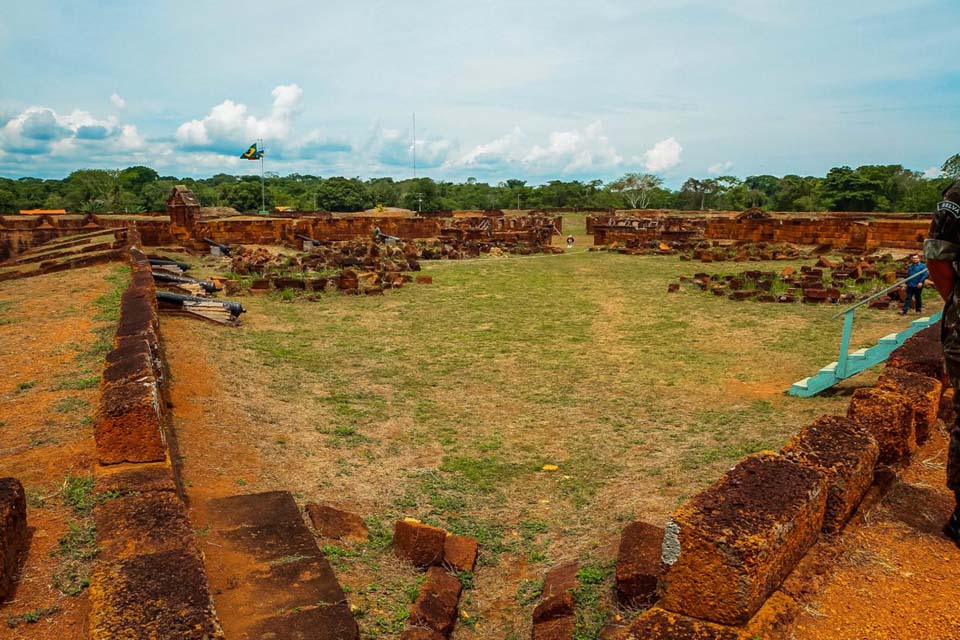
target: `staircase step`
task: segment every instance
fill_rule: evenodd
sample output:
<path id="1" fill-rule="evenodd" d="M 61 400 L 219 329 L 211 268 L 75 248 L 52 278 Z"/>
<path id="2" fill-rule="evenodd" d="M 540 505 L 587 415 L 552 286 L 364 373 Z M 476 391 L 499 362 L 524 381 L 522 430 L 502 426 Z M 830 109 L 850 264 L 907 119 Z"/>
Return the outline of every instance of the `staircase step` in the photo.
<path id="1" fill-rule="evenodd" d="M 214 499 L 207 502 L 209 534 L 204 537 L 204 552 L 207 558 L 213 587 L 215 604 L 228 637 L 240 640 L 271 638 L 309 638 L 319 640 L 358 640 L 359 632 L 343 591 L 313 535 L 307 527 L 292 495 L 285 491 L 270 492 Z"/>
<path id="2" fill-rule="evenodd" d="M 860 372 L 885 361 L 896 348 L 919 331 L 939 321 L 943 312 L 937 312 L 931 316 L 919 318 L 911 322 L 910 326 L 899 332 L 886 335 L 879 339 L 878 344 L 868 348 L 859 349 L 848 353 L 844 375 L 841 379 L 837 374 L 838 362 L 833 362 L 820 369 L 817 374 L 794 383 L 786 392 L 790 395 L 801 397 L 810 397 L 836 384 L 839 380 L 848 378 Z"/>
<path id="3" fill-rule="evenodd" d="M 838 362 L 834 361 L 819 370 L 819 373 L 830 374 L 834 374 L 838 365 Z"/>

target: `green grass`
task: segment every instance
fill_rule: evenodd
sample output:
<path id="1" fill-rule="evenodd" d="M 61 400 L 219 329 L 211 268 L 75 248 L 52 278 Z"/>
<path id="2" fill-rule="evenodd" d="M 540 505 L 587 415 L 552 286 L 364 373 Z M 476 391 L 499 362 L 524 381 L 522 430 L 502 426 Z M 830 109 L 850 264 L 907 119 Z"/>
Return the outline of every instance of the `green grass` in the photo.
<path id="1" fill-rule="evenodd" d="M 67 397 L 56 402 L 53 407 L 56 412 L 63 413 L 69 413 L 81 409 L 89 408 L 89 402 L 81 398 L 71 397 Z"/>
<path id="2" fill-rule="evenodd" d="M 636 514 L 650 522 L 664 521 L 680 501 L 709 485 L 740 457 L 765 448 L 777 449 L 802 426 L 823 414 L 844 412 L 849 398 L 837 394 L 802 400 L 782 394 L 789 385 L 835 359 L 841 324 L 830 320 L 834 306 L 745 304 L 686 289 L 666 297 L 667 284 L 704 268 L 677 258 L 580 252 L 560 256 L 425 263 L 433 285 L 406 287 L 379 297 L 333 295 L 287 302 L 268 296 L 247 298 L 243 331 L 226 332 L 206 325 L 191 325 L 191 340 L 216 346 L 218 365 L 231 372 L 234 389 L 220 397 L 251 417 L 251 436 L 261 443 L 287 443 L 258 449 L 284 485 L 313 499 L 370 504 L 379 517 L 368 544 L 348 552 L 332 552 L 346 584 L 358 587 L 386 566 L 393 520 L 407 515 L 481 541 L 477 584 L 509 584 L 520 605 L 533 587 L 512 571 L 520 561 L 536 573 L 560 559 L 591 556 L 599 539 L 614 539 L 623 527 L 622 514 Z M 391 637 L 397 627 L 391 612 L 405 604 L 400 587 L 364 601 L 363 633 L 368 637 Z M 904 324 L 891 314 L 865 309 L 855 328 L 854 343 L 868 343 Z M 597 596 L 599 610 L 608 611 L 610 575 L 600 585 L 585 582 L 584 601 Z M 596 617 L 582 620 L 582 637 L 590 637 L 600 622 Z M 507 612 L 515 632 L 530 613 Z M 781 271 L 785 264 L 759 262 L 749 268 Z M 495 634 L 488 618 L 476 632 Z M 546 463 L 559 467 L 554 473 L 540 470 Z"/>
<path id="3" fill-rule="evenodd" d="M 83 390 L 95 388 L 100 384 L 100 378 L 99 374 L 94 376 L 78 377 L 61 380 L 55 387 L 56 390 Z"/>
<path id="4" fill-rule="evenodd" d="M 99 553 L 99 549 L 96 544 L 96 531 L 94 525 L 89 520 L 84 522 L 68 522 L 68 531 L 59 541 L 59 545 L 56 553 L 60 559 L 60 565 L 53 577 L 53 586 L 67 596 L 76 596 L 83 592 L 89 585 L 90 570 L 93 561 Z"/>
<path id="5" fill-rule="evenodd" d="M 22 624 L 34 624 L 59 612 L 59 606 L 54 606 L 46 608 L 40 608 L 23 613 L 11 616 L 7 618 L 7 626 L 12 629 L 18 628 Z"/>

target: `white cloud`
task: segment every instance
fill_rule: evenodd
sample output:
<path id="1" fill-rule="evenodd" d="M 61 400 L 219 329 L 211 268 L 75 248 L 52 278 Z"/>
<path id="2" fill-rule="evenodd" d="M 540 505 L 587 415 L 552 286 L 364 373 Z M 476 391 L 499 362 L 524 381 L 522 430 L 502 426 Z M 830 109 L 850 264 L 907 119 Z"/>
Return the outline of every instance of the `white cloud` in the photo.
<path id="1" fill-rule="evenodd" d="M 441 167 L 456 150 L 457 146 L 453 141 L 443 138 L 418 138 L 414 141 L 410 131 L 385 128 L 376 122 L 362 151 L 376 164 L 389 167 L 413 167 L 413 150 L 415 144 L 417 166 L 425 168 Z"/>
<path id="2" fill-rule="evenodd" d="M 513 130 L 507 134 L 490 142 L 478 145 L 471 150 L 454 163 L 463 166 L 470 166 L 490 164 L 511 163 L 519 162 L 525 154 L 526 136 L 519 126 L 515 126 Z"/>
<path id="3" fill-rule="evenodd" d="M 181 124 L 176 131 L 176 141 L 186 149 L 220 151 L 229 154 L 261 137 L 266 141 L 281 142 L 285 141 L 290 137 L 292 117 L 299 111 L 302 94 L 302 89 L 296 84 L 278 86 L 271 92 L 274 99 L 270 114 L 263 118 L 258 118 L 250 113 L 245 105 L 227 99 L 212 108 L 209 114 L 200 120 L 195 119 Z"/>
<path id="4" fill-rule="evenodd" d="M 928 168 L 923 171 L 923 177 L 928 179 L 932 179 L 940 177 L 942 175 L 942 171 L 941 167 L 937 166 L 933 166 Z"/>
<path id="5" fill-rule="evenodd" d="M 531 146 L 527 135 L 517 126 L 509 133 L 490 142 L 478 145 L 458 159 L 448 164 L 448 168 L 483 166 L 494 168 L 501 166 L 519 166 L 535 173 L 561 172 L 568 173 L 605 170 L 620 165 L 623 160 L 604 132 L 602 122 L 596 121 L 581 130 L 561 131 L 551 133 L 544 144 L 535 143 Z"/>
<path id="6" fill-rule="evenodd" d="M 126 102 L 119 94 L 115 92 L 110 96 L 110 100 L 114 106 L 118 108 L 118 109 L 122 109 L 126 107 Z"/>
<path id="7" fill-rule="evenodd" d="M 718 162 L 711 165 L 707 168 L 707 173 L 714 175 L 719 175 L 727 173 L 733 166 L 733 161 L 724 161 L 722 162 Z"/>
<path id="8" fill-rule="evenodd" d="M 675 138 L 671 137 L 658 142 L 651 148 L 646 151 L 643 156 L 643 163 L 647 170 L 654 173 L 666 170 L 677 166 L 681 161 L 681 157 L 683 148 Z"/>
<path id="9" fill-rule="evenodd" d="M 0 129 L 0 142 L 9 153 L 25 156 L 49 155 L 67 157 L 81 149 L 92 155 L 100 155 L 118 152 L 140 150 L 144 145 L 144 140 L 134 125 L 122 125 L 112 116 L 100 120 L 88 112 L 76 110 L 68 114 L 60 114 L 47 107 L 31 106 L 7 121 Z"/>

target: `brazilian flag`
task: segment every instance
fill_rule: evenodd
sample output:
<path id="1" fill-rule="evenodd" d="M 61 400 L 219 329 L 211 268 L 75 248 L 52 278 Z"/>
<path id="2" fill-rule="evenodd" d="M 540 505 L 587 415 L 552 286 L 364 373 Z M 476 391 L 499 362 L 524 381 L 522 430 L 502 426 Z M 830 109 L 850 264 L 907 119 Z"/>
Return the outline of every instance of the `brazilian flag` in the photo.
<path id="1" fill-rule="evenodd" d="M 249 147 L 249 149 L 240 156 L 243 159 L 251 160 L 255 160 L 260 159 L 263 155 L 263 151 L 258 150 L 257 144 L 255 143 Z"/>

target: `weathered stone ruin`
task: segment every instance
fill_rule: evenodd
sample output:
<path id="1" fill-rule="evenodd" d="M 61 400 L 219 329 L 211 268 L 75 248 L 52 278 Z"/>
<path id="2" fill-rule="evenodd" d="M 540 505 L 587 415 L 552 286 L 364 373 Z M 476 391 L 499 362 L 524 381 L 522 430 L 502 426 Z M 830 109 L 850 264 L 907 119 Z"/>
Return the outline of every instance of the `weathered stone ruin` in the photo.
<path id="1" fill-rule="evenodd" d="M 797 573 L 805 556 L 819 544 L 820 535 L 840 532 L 873 486 L 889 486 L 889 473 L 907 464 L 919 441 L 923 441 L 940 412 L 943 368 L 935 326 L 916 334 L 893 354 L 875 388 L 858 389 L 851 401 L 847 417 L 825 416 L 805 427 L 778 452 L 765 452 L 748 456 L 715 483 L 677 509 L 664 528 L 634 522 L 624 530 L 617 565 L 617 588 L 620 599 L 643 598 L 656 604 L 627 625 L 611 625 L 605 637 L 642 640 L 692 638 L 741 640 L 780 637 L 800 608 L 783 585 Z M 651 550 L 660 546 L 659 564 Z"/>
<path id="2" fill-rule="evenodd" d="M 662 243 L 686 250 L 704 242 L 719 241 L 777 244 L 828 245 L 853 251 L 867 251 L 882 247 L 917 250 L 921 248 L 929 226 L 929 216 L 887 214 L 835 213 L 794 213 L 770 212 L 761 217 L 733 212 L 692 213 L 656 210 L 588 217 L 588 230 L 594 234 L 594 245 L 609 245 L 617 241 L 620 245 L 636 247 Z"/>

